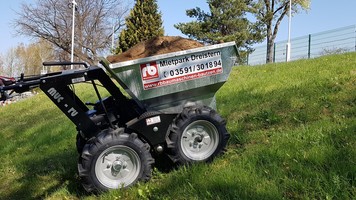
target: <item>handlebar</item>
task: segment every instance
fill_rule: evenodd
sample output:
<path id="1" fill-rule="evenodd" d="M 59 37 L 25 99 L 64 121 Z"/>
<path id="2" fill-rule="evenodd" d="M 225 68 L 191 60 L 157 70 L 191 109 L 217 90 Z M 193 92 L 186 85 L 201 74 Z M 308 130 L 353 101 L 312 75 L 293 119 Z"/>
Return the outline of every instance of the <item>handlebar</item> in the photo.
<path id="1" fill-rule="evenodd" d="M 65 61 L 61 61 L 59 62 L 55 61 L 53 62 L 43 62 L 43 65 L 46 66 L 53 66 L 64 65 L 68 66 L 69 65 L 82 65 L 86 68 L 90 67 L 85 63 L 83 62 L 75 62 Z"/>
<path id="2" fill-rule="evenodd" d="M 39 86 L 40 82 L 40 79 L 46 77 L 58 75 L 64 73 L 61 71 L 59 72 L 53 72 L 45 74 L 26 77 L 25 77 L 23 73 L 22 73 L 20 77 L 16 79 L 14 77 L 14 81 L 10 84 L 4 86 L 0 86 L 0 92 L 3 92 L 9 90 L 13 90 L 16 92 L 21 93 L 28 90 Z M 54 61 L 55 62 L 43 62 L 43 66 L 49 66 L 70 65 L 82 65 L 86 68 L 90 68 L 89 67 L 86 63 L 82 62 L 78 62 L 62 61 L 58 62 Z"/>

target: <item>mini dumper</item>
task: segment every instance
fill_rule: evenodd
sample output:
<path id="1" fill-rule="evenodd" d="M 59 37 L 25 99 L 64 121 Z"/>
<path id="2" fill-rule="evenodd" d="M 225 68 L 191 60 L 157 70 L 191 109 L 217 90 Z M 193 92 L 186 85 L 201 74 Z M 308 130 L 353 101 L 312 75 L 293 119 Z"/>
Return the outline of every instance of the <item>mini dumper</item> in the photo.
<path id="1" fill-rule="evenodd" d="M 105 69 L 95 66 L 88 66 L 84 63 L 76 62 L 44 62 L 43 66 L 73 65 L 84 65 L 83 69 L 50 73 L 29 78 L 25 78 L 23 74 L 14 84 L 0 87 L 1 92 L 12 90 L 19 93 L 27 91 L 38 86 L 68 118 L 75 124 L 77 129 L 76 145 L 79 155 L 78 172 L 84 188 L 89 192 L 99 192 L 133 185 L 138 181 L 149 180 L 155 160 L 162 154 L 171 159 L 172 163 L 184 165 L 199 162 L 208 162 L 223 152 L 230 136 L 225 127 L 225 121 L 216 111 L 215 93 L 226 81 L 236 60 L 237 50 L 234 42 L 224 43 L 117 63 L 110 64 L 104 61 L 100 61 Z M 99 100 L 95 103 L 85 103 L 76 95 L 72 85 L 90 81 Z M 96 85 L 100 83 L 108 92 L 111 96 L 103 98 Z M 130 97 L 125 96 L 113 81 L 114 78 Z"/>

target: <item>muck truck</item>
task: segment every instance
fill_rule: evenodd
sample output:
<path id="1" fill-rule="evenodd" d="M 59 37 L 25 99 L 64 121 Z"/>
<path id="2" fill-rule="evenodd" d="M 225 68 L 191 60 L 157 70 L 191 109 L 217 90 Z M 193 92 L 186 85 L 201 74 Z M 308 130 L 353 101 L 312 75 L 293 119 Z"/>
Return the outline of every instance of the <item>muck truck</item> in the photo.
<path id="1" fill-rule="evenodd" d="M 175 164 L 185 165 L 200 162 L 208 162 L 224 151 L 230 135 L 227 131 L 225 120 L 217 113 L 216 108 L 215 94 L 226 81 L 236 60 L 237 50 L 234 42 L 214 45 L 111 64 L 101 60 L 103 68 L 78 62 L 44 62 L 43 66 L 74 65 L 82 65 L 81 69 L 49 73 L 29 78 L 22 76 L 12 83 L 5 86 L 0 86 L 0 93 L 12 90 L 18 93 L 27 91 L 38 86 L 58 108 L 73 122 L 77 129 L 76 146 L 79 154 L 78 167 L 78 173 L 84 188 L 90 192 L 99 192 L 133 185 L 138 181 L 149 180 L 155 160 L 163 154 Z M 84 103 L 76 94 L 72 84 L 87 82 L 91 83 L 98 101 L 94 103 Z M 98 84 L 104 87 L 111 96 L 102 97 L 98 89 Z M 124 95 L 114 81 L 115 79 L 128 95 Z"/>

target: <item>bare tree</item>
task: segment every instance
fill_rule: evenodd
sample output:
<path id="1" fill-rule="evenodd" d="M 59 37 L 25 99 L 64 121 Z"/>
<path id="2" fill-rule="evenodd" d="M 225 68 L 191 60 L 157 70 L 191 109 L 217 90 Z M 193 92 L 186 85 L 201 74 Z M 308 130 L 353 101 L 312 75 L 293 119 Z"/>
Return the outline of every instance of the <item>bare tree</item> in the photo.
<path id="1" fill-rule="evenodd" d="M 3 57 L 0 53 L 0 75 L 4 74 L 4 68 L 3 61 Z"/>
<path id="2" fill-rule="evenodd" d="M 292 13 L 296 13 L 300 10 L 304 10 L 309 9 L 310 1 L 312 0 L 291 0 L 293 1 L 287 0 L 257 0 L 257 2 L 260 6 L 257 13 L 257 18 L 266 26 L 267 32 L 267 51 L 266 62 L 268 63 L 273 61 L 273 56 L 274 42 L 278 32 L 280 24 L 283 19 L 287 14 L 289 10 L 289 3 L 292 2 Z"/>
<path id="3" fill-rule="evenodd" d="M 37 42 L 26 45 L 22 44 L 17 47 L 16 50 L 17 58 L 19 63 L 23 68 L 23 72 L 27 75 L 32 75 L 39 74 L 43 68 L 42 63 L 45 61 L 51 60 L 55 58 L 54 55 L 53 44 L 49 43 L 49 42 L 42 39 L 39 39 Z"/>
<path id="4" fill-rule="evenodd" d="M 45 61 L 51 60 L 55 58 L 54 53 L 55 52 L 52 44 L 47 41 L 41 39 L 33 43 L 27 45 L 23 44 L 19 44 L 18 46 L 8 49 L 6 53 L 0 58 L 0 75 L 13 76 L 20 76 L 21 73 L 25 73 L 25 75 L 36 75 L 40 73 L 42 68 L 43 68 L 42 63 Z"/>
<path id="5" fill-rule="evenodd" d="M 9 48 L 3 57 L 3 66 L 4 64 L 3 71 L 3 75 L 8 76 L 15 76 L 16 74 L 20 74 L 18 73 L 23 70 L 23 67 L 21 65 L 17 55 L 17 48 Z"/>
<path id="6" fill-rule="evenodd" d="M 116 22 L 116 30 L 120 29 L 123 25 L 122 20 L 129 9 L 129 4 L 124 0 L 77 0 L 75 30 L 75 45 L 74 56 L 80 60 L 92 64 L 96 64 L 100 55 L 110 47 L 111 39 L 113 32 L 113 22 Z M 72 9 L 70 9 L 71 1 L 67 0 L 38 0 L 33 4 L 23 3 L 20 12 L 17 13 L 18 18 L 13 22 L 18 34 L 29 36 L 36 38 L 41 38 L 50 42 L 61 50 L 70 54 L 71 50 Z"/>

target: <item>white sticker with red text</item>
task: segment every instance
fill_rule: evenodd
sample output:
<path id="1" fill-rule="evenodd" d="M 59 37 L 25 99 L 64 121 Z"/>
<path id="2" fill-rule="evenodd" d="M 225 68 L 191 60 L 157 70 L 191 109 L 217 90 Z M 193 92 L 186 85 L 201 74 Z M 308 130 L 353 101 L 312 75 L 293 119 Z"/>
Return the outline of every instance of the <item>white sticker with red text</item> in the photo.
<path id="1" fill-rule="evenodd" d="M 156 117 L 147 118 L 146 120 L 146 124 L 147 126 L 159 123 L 161 123 L 161 121 L 160 116 L 154 116 Z"/>
<path id="2" fill-rule="evenodd" d="M 146 90 L 164 86 L 183 82 L 219 74 L 223 72 L 221 57 L 221 50 L 213 50 L 211 51 L 207 51 L 195 54 L 187 55 L 146 63 L 140 65 L 141 74 L 143 85 L 144 90 Z"/>

